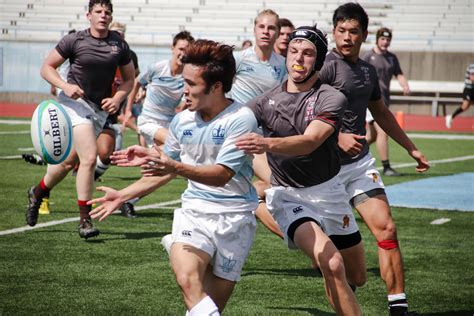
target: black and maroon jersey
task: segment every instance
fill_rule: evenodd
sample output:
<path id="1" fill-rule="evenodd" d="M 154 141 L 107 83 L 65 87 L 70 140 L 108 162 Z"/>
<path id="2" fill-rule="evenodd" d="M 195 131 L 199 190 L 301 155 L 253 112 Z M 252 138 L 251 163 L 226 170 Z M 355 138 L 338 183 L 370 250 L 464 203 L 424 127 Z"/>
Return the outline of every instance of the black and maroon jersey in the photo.
<path id="1" fill-rule="evenodd" d="M 286 82 L 274 88 L 249 102 L 248 106 L 252 108 L 265 137 L 284 137 L 303 134 L 310 123 L 315 120 L 320 120 L 334 127 L 334 133 L 327 139 L 313 152 L 307 155 L 293 157 L 271 153 L 266 153 L 272 173 L 272 185 L 295 187 L 304 187 L 313 186 L 327 181 L 335 176 L 340 171 L 340 161 L 337 144 L 337 135 L 342 122 L 342 118 L 347 102 L 345 96 L 330 86 L 317 81 L 311 90 L 299 93 L 290 93 L 286 91 Z"/>

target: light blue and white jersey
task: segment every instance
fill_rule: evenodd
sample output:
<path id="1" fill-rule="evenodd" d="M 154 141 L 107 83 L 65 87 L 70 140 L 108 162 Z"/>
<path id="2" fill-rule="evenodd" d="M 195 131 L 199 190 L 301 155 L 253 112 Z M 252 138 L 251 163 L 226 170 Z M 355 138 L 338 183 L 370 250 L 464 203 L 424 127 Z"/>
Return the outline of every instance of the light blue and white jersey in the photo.
<path id="1" fill-rule="evenodd" d="M 254 211 L 258 204 L 256 192 L 252 184 L 253 171 L 252 166 L 252 157 L 246 154 L 235 146 L 235 142 L 238 137 L 245 134 L 257 131 L 257 123 L 253 112 L 247 107 L 239 103 L 234 102 L 212 120 L 208 122 L 203 121 L 199 113 L 186 110 L 177 114 L 170 124 L 169 133 L 165 145 L 164 151 L 171 158 L 189 165 L 214 165 L 219 164 L 227 167 L 234 171 L 235 175 L 228 183 L 221 187 L 211 186 L 189 180 L 187 188 L 182 195 L 182 207 L 209 213 L 248 212 Z"/>
<path id="2" fill-rule="evenodd" d="M 184 78 L 180 75 L 172 76 L 170 66 L 170 60 L 165 60 L 151 64 L 144 73 L 141 74 L 139 78 L 139 82 L 142 87 L 146 88 L 146 96 L 143 105 L 142 113 L 147 116 L 161 120 L 171 121 L 175 114 L 175 109 L 181 102 L 184 91 Z"/>
<path id="3" fill-rule="evenodd" d="M 255 47 L 253 46 L 241 51 L 234 52 L 234 57 L 236 61 L 236 76 L 231 91 L 226 95 L 229 97 L 240 103 L 245 104 L 249 101 L 283 82 L 287 76 L 287 72 L 285 62 L 285 58 L 273 52 L 269 60 L 267 61 L 261 61 L 255 51 Z"/>

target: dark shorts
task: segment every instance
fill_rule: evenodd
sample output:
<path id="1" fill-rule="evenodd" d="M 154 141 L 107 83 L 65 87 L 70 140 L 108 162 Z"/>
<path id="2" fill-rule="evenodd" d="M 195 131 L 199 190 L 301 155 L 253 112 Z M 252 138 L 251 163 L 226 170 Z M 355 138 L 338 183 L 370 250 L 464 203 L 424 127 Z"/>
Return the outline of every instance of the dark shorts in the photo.
<path id="1" fill-rule="evenodd" d="M 463 93 L 463 99 L 466 100 L 470 101 L 474 99 L 474 89 L 464 88 Z"/>

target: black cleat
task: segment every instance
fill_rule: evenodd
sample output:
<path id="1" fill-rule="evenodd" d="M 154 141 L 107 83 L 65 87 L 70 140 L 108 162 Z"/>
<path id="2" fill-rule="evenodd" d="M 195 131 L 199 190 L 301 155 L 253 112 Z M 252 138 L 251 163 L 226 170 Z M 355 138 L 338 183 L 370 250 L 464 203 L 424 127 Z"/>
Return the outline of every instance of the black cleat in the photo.
<path id="1" fill-rule="evenodd" d="M 399 173 L 390 167 L 388 168 L 387 168 L 383 170 L 383 174 L 384 176 L 395 177 L 400 176 L 400 173 Z"/>
<path id="2" fill-rule="evenodd" d="M 134 205 L 132 203 L 126 202 L 120 208 L 121 214 L 126 217 L 129 218 L 136 218 L 137 216 L 134 209 Z"/>
<path id="3" fill-rule="evenodd" d="M 90 219 L 85 219 L 79 226 L 79 234 L 81 238 L 85 238 L 86 239 L 98 236 L 100 233 L 100 231 L 96 228 L 93 225 Z"/>
<path id="4" fill-rule="evenodd" d="M 33 164 L 42 165 L 47 165 L 47 164 L 39 155 L 35 154 L 22 154 L 22 157 L 25 161 L 26 162 Z"/>
<path id="5" fill-rule="evenodd" d="M 28 191 L 28 207 L 26 213 L 26 221 L 29 226 L 35 226 L 37 222 L 39 211 L 39 210 L 42 200 L 37 200 L 35 197 L 34 191 L 36 186 L 32 186 Z"/>

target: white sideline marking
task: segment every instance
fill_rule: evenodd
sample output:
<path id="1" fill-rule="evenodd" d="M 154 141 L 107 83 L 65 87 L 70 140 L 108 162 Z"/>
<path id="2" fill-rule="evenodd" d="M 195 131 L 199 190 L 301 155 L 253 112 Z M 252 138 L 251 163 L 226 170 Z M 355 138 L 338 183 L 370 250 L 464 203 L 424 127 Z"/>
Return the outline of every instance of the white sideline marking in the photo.
<path id="1" fill-rule="evenodd" d="M 25 148 L 18 148 L 18 151 L 27 151 L 36 150 L 32 147 L 29 147 Z"/>
<path id="2" fill-rule="evenodd" d="M 22 159 L 22 156 L 20 155 L 12 155 L 10 156 L 0 156 L 0 160 L 7 160 Z"/>
<path id="3" fill-rule="evenodd" d="M 466 156 L 451 158 L 436 160 L 429 161 L 431 166 L 431 167 L 436 164 L 447 163 L 470 160 L 474 159 L 474 155 L 469 155 L 471 156 Z M 404 163 L 393 165 L 393 168 L 402 168 L 406 167 L 417 166 L 417 162 L 414 162 L 410 163 Z M 378 167 L 377 170 L 381 170 L 384 168 L 382 167 Z"/>
<path id="4" fill-rule="evenodd" d="M 436 225 L 441 225 L 450 221 L 452 220 L 448 218 L 440 218 L 435 220 L 434 220 L 429 224 Z"/>
<path id="5" fill-rule="evenodd" d="M 0 236 L 12 234 L 19 233 L 35 229 L 47 227 L 77 221 L 79 221 L 80 217 L 75 217 L 71 218 L 66 218 L 61 220 L 51 221 L 43 223 L 38 224 L 33 227 L 25 226 L 8 230 L 0 231 Z M 153 204 L 145 205 L 136 207 L 135 210 L 156 209 L 164 208 L 164 206 L 177 204 L 181 202 L 181 199 L 169 201 Z M 121 211 L 117 210 L 112 213 L 115 214 Z"/>
<path id="6" fill-rule="evenodd" d="M 407 136 L 411 138 L 428 139 L 437 139 L 458 140 L 474 140 L 474 135 L 457 135 L 437 134 L 432 134 L 412 133 L 407 133 Z"/>
<path id="7" fill-rule="evenodd" d="M 23 134 L 30 134 L 30 131 L 2 131 L 1 133 L 0 131 L 0 135 L 6 135 Z"/>
<path id="8" fill-rule="evenodd" d="M 31 120 L 6 120 L 0 119 L 0 124 L 13 125 L 29 125 L 31 124 Z"/>

